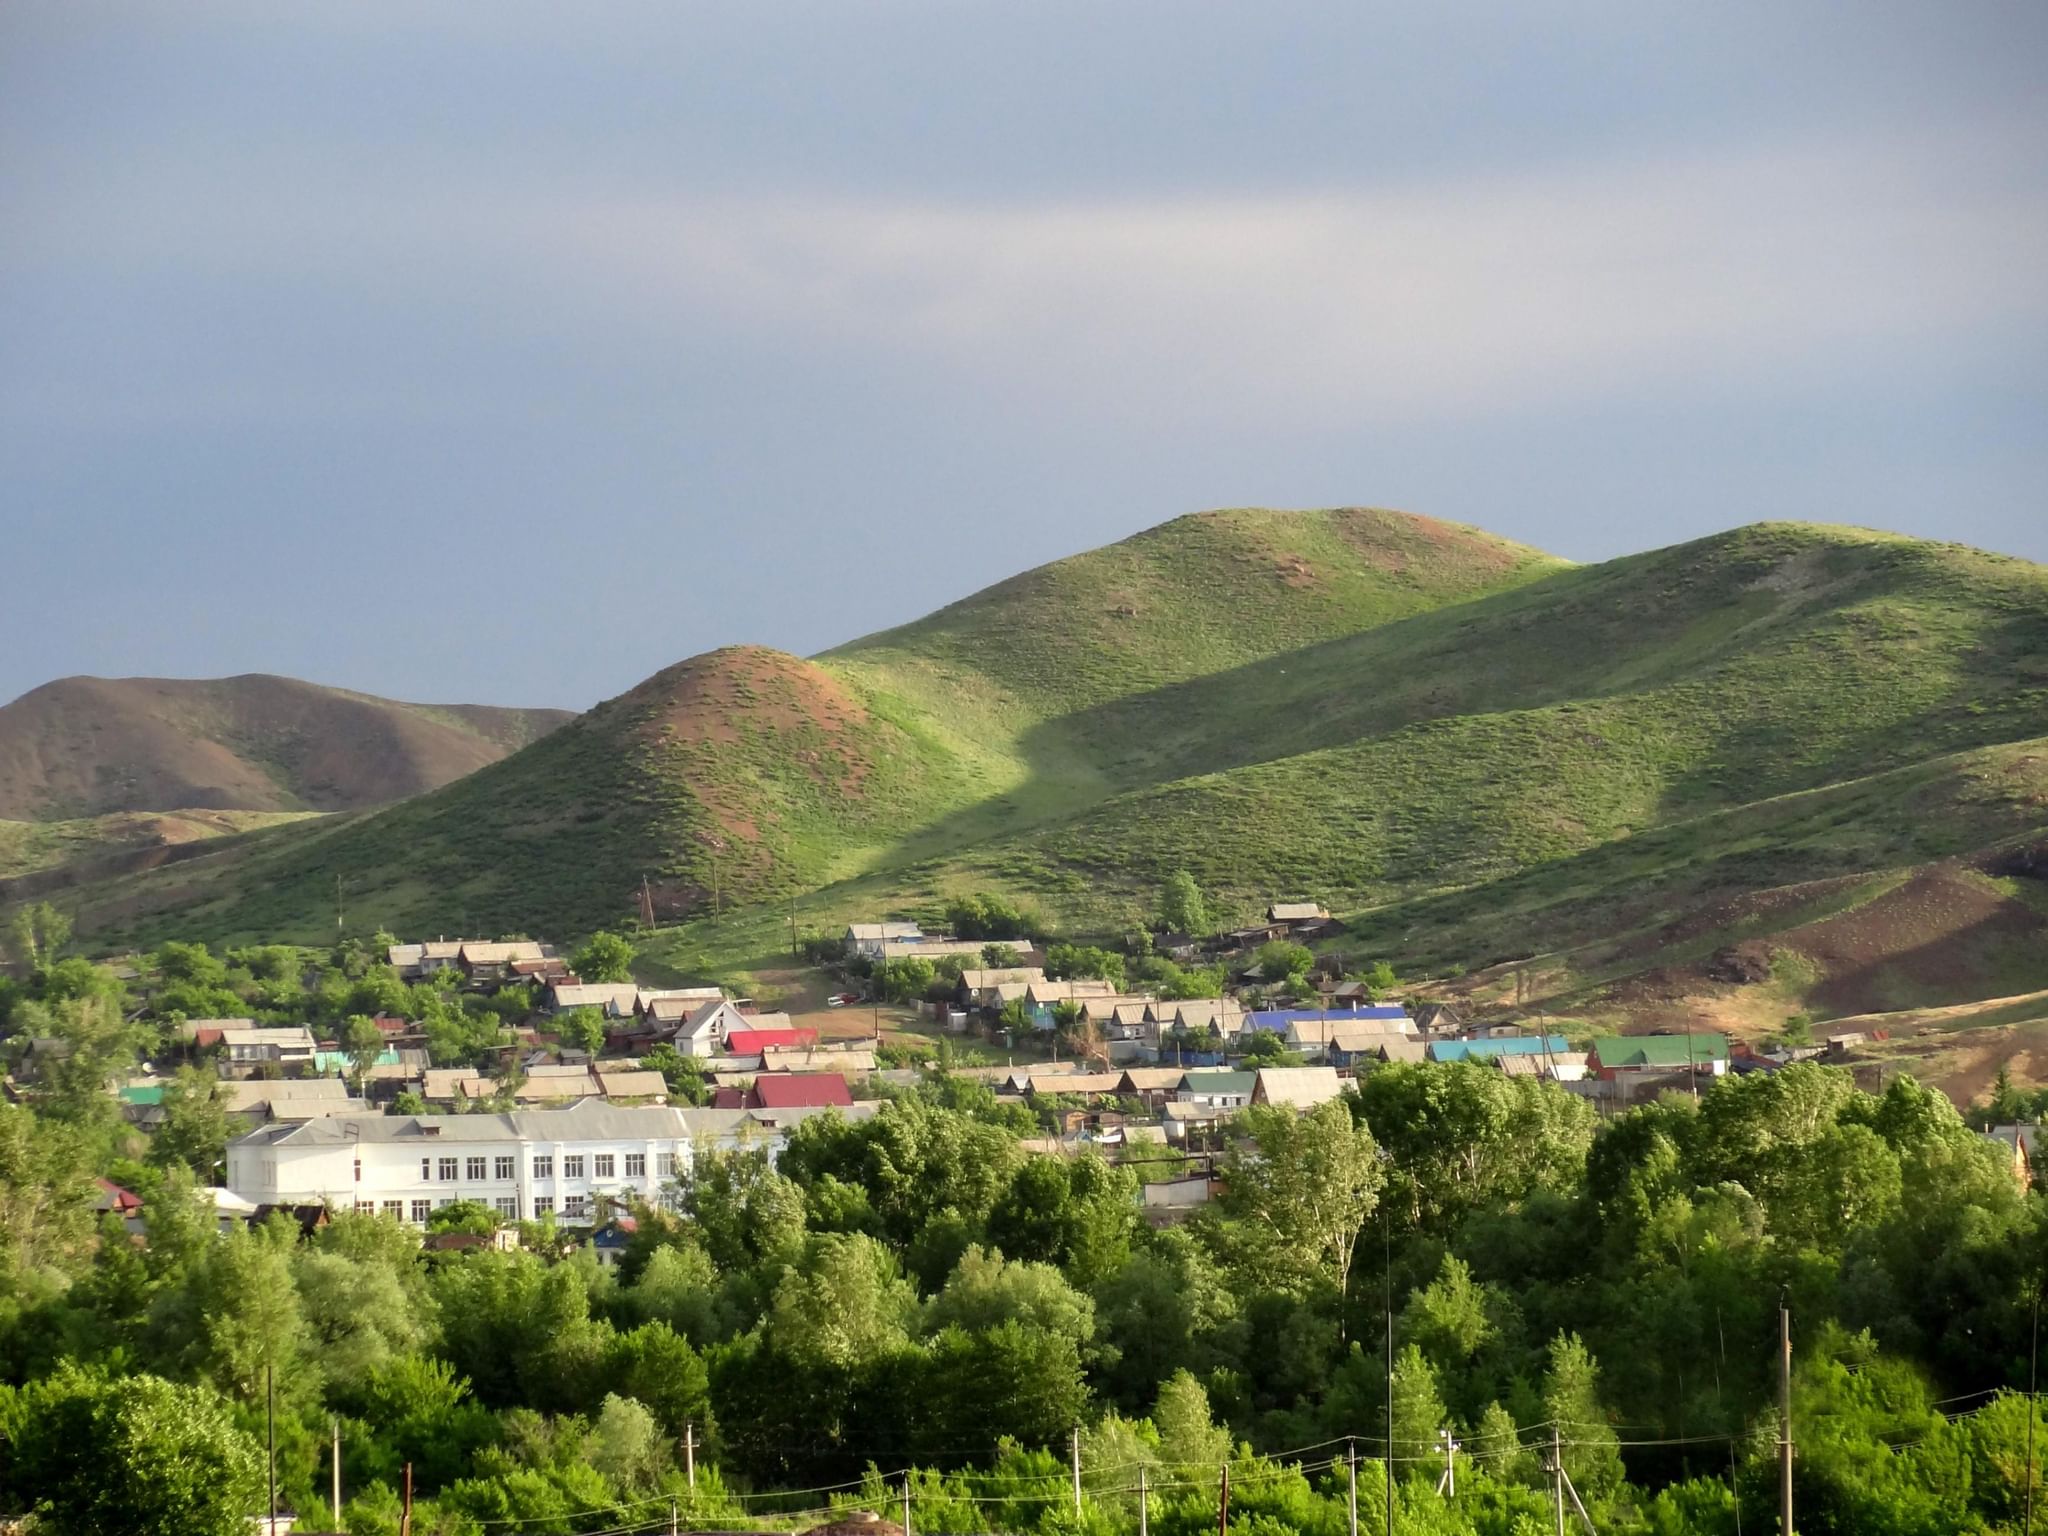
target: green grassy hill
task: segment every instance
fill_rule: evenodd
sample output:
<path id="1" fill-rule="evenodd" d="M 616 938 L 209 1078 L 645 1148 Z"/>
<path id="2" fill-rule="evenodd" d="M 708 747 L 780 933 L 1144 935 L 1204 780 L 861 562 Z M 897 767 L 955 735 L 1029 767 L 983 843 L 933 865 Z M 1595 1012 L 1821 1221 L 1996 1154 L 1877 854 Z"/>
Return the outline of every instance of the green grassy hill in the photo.
<path id="1" fill-rule="evenodd" d="M 684 915 L 804 892 L 973 840 L 1053 822 L 1124 787 L 1144 743 L 1099 726 L 1063 733 L 1060 722 L 1081 710 L 1535 580 L 1565 563 L 1478 531 L 1390 512 L 1344 509 L 1318 512 L 1228 511 L 1190 516 L 1005 582 L 918 622 L 809 661 L 756 647 L 715 652 L 669 669 L 525 750 L 442 789 L 377 814 L 237 840 L 213 856 L 80 894 L 82 920 L 105 931 L 145 936 L 168 926 L 228 934 L 312 931 L 331 921 L 337 877 L 346 902 L 372 920 L 403 927 L 571 930 L 625 917 L 646 881 L 660 914 Z"/>
<path id="2" fill-rule="evenodd" d="M 645 877 L 663 915 L 688 919 L 653 947 L 674 968 L 743 964 L 773 943 L 790 902 L 813 928 L 884 910 L 927 910 L 953 891 L 990 885 L 1033 896 L 1070 926 L 1114 928 L 1144 917 L 1165 875 L 1189 867 L 1228 913 L 1303 893 L 1355 914 L 1355 944 L 1408 966 L 1471 967 L 1512 954 L 1579 948 L 1573 984 L 1634 974 L 1726 930 L 1768 931 L 1814 881 L 1877 881 L 1928 861 L 1977 859 L 1963 873 L 1997 881 L 1981 851 L 2048 828 L 2038 739 L 2048 734 L 2048 570 L 1976 551 L 1829 526 L 1762 525 L 1596 566 L 1576 567 L 1473 531 L 1381 511 L 1204 513 L 1015 578 L 921 620 L 807 661 L 765 650 L 725 650 L 678 665 L 536 744 L 438 792 L 376 814 L 251 834 L 211 855 L 79 893 L 80 920 L 106 935 L 310 933 L 331 922 L 336 876 L 361 919 L 411 929 L 573 932 L 627 915 Z M 1705 913 L 1754 897 L 1761 913 L 1715 925 Z M 2025 980 L 2030 968 L 1986 959 L 1989 972 Z"/>

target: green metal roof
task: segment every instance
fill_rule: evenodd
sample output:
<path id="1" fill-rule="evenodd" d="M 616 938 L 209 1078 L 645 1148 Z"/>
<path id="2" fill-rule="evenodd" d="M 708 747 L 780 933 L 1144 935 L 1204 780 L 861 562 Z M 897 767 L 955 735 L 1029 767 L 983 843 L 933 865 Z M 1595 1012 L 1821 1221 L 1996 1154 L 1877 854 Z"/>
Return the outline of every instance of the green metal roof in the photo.
<path id="1" fill-rule="evenodd" d="M 1593 1042 L 1593 1050 L 1603 1068 L 1626 1066 L 1662 1067 L 1682 1067 L 1728 1060 L 1727 1038 L 1719 1034 L 1694 1034 L 1690 1035 L 1656 1035 L 1625 1037 L 1600 1037 Z"/>
<path id="2" fill-rule="evenodd" d="M 1256 1084 L 1256 1075 L 1250 1071 L 1190 1071 L 1183 1078 L 1183 1087 L 1189 1092 L 1213 1095 L 1238 1094 L 1250 1096 Z"/>
<path id="3" fill-rule="evenodd" d="M 146 1085 L 124 1086 L 119 1091 L 119 1096 L 123 1102 L 133 1105 L 160 1105 L 163 1101 L 166 1085 L 159 1083 Z"/>

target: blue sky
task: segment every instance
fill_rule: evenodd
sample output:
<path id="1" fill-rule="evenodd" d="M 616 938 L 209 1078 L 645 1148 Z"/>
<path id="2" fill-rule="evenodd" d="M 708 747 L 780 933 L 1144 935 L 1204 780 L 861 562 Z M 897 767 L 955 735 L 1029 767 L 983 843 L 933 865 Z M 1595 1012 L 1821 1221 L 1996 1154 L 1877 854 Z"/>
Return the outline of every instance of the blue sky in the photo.
<path id="1" fill-rule="evenodd" d="M 0 700 L 66 673 L 208 675 L 264 670 L 423 701 L 586 706 L 691 653 L 741 640 L 809 652 L 918 614 L 1018 570 L 1205 506 L 1376 504 L 1471 522 L 1583 560 L 1769 517 L 1860 522 L 2048 560 L 2048 12 L 2032 5 L 1217 5 L 1178 0 L 786 4 L 76 5 L 13 0 L 0 27 Z"/>

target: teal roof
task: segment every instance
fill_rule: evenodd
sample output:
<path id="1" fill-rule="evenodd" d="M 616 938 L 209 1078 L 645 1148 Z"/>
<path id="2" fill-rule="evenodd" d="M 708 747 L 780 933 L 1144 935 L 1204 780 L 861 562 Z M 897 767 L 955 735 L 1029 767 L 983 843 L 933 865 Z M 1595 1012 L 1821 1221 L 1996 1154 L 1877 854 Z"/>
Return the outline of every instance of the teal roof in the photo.
<path id="1" fill-rule="evenodd" d="M 125 1086 L 119 1090 L 119 1098 L 126 1104 L 149 1106 L 160 1105 L 164 1097 L 166 1084 L 156 1084 Z"/>
<path id="2" fill-rule="evenodd" d="M 1431 1042 L 1428 1048 L 1431 1059 L 1438 1062 L 1466 1060 L 1490 1060 L 1496 1057 L 1527 1054 L 1560 1054 L 1569 1050 L 1566 1038 L 1561 1035 L 1545 1036 L 1520 1036 L 1470 1040 L 1452 1040 Z"/>
<path id="3" fill-rule="evenodd" d="M 316 1050 L 313 1054 L 315 1070 L 322 1074 L 347 1072 L 354 1069 L 348 1052 L 337 1050 Z M 400 1057 L 396 1048 L 387 1047 L 379 1053 L 375 1066 L 395 1066 L 400 1064 Z"/>

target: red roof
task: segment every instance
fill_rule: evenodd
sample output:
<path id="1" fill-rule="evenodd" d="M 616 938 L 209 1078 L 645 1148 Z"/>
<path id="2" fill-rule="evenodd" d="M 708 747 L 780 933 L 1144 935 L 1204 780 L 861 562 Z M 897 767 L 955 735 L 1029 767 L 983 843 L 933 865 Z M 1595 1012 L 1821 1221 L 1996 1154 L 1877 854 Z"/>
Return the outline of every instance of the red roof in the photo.
<path id="1" fill-rule="evenodd" d="M 716 1109 L 742 1109 L 748 1107 L 746 1091 L 737 1087 L 721 1087 L 714 1090 L 713 1098 L 709 1107 Z"/>
<path id="2" fill-rule="evenodd" d="M 217 1027 L 202 1027 L 194 1032 L 193 1043 L 196 1049 L 204 1049 L 221 1043 L 224 1038 L 224 1031 Z"/>
<path id="3" fill-rule="evenodd" d="M 726 1038 L 726 1050 L 733 1055 L 757 1055 L 768 1047 L 815 1047 L 818 1042 L 818 1031 L 811 1027 L 791 1027 L 787 1028 L 743 1029 L 730 1031 Z"/>
<path id="4" fill-rule="evenodd" d="M 402 1017 L 380 1014 L 372 1017 L 373 1024 L 383 1033 L 405 1033 L 408 1028 L 407 1020 Z"/>
<path id="5" fill-rule="evenodd" d="M 754 1108 L 775 1109 L 850 1106 L 853 1101 L 845 1078 L 837 1074 L 813 1073 L 779 1073 L 764 1075 L 756 1080 L 752 1095 Z"/>
<path id="6" fill-rule="evenodd" d="M 140 1198 L 130 1191 L 104 1178 L 99 1178 L 95 1181 L 103 1193 L 97 1208 L 116 1211 L 125 1214 L 140 1210 L 142 1205 Z"/>

